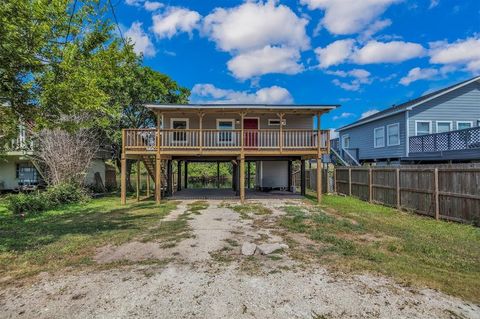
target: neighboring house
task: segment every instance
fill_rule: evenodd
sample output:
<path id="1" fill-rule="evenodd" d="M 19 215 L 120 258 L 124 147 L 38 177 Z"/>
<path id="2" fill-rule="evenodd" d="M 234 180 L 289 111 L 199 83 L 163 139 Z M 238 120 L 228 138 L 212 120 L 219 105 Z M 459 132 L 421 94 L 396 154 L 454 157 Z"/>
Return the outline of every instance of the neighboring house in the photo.
<path id="1" fill-rule="evenodd" d="M 156 188 L 156 198 L 159 202 L 163 190 L 167 197 L 173 193 L 172 184 L 173 176 L 172 163 L 176 161 L 177 173 L 177 189 L 181 190 L 187 188 L 188 162 L 231 162 L 233 187 L 228 192 L 229 196 L 239 196 L 241 200 L 245 199 L 245 185 L 255 184 L 255 191 L 283 190 L 292 190 L 292 161 L 300 160 L 303 179 L 301 193 L 305 195 L 305 161 L 311 159 L 320 161 L 321 155 L 329 153 L 329 130 L 320 130 L 320 119 L 321 115 L 337 107 L 336 105 L 266 105 L 244 104 L 240 105 L 204 104 L 174 105 L 168 104 L 145 105 L 156 114 L 159 127 L 148 129 L 128 129 L 123 131 L 122 174 L 121 178 L 122 202 L 126 201 L 126 159 L 142 160 L 150 175 L 161 187 Z M 256 162 L 255 182 L 250 179 L 250 162 Z M 212 190 L 204 193 L 206 197 L 220 194 L 221 190 Z M 315 129 L 314 122 L 316 117 L 319 121 Z M 185 175 L 182 179 L 182 170 Z"/>
<path id="2" fill-rule="evenodd" d="M 480 160 L 480 76 L 428 94 L 421 97 L 387 109 L 338 129 L 339 139 L 332 142 L 332 146 L 344 161 L 348 163 L 381 162 L 406 162 L 471 161 Z"/>
<path id="3" fill-rule="evenodd" d="M 33 154 L 31 146 L 27 142 L 25 130 L 20 126 L 18 139 L 12 141 L 8 151 L 4 157 L 0 158 L 0 191 L 16 191 L 22 189 L 31 189 L 44 184 L 43 179 L 41 175 L 29 157 Z M 105 184 L 105 180 L 106 166 L 105 161 L 108 157 L 107 153 L 101 150 L 93 160 L 86 174 L 84 183 L 87 185 L 98 185 L 94 175 L 98 172 L 103 184 Z"/>

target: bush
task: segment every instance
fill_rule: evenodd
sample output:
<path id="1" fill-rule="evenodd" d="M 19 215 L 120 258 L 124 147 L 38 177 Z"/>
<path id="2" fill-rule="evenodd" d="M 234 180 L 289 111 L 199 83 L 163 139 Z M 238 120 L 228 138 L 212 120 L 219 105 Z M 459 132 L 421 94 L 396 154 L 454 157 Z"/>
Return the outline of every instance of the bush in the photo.
<path id="1" fill-rule="evenodd" d="M 23 193 L 12 195 L 7 198 L 9 208 L 15 215 L 25 215 L 36 214 L 47 210 L 52 209 L 64 204 L 78 203 L 87 200 L 88 196 L 84 189 L 78 186 L 71 184 L 62 184 L 53 187 L 49 187 L 46 191 L 42 192 L 28 193 Z"/>

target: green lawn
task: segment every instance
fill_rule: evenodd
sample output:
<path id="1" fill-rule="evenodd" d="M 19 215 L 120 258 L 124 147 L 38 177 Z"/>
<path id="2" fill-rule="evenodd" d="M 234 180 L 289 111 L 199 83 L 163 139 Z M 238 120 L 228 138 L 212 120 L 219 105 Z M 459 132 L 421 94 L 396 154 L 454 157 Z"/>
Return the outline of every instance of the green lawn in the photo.
<path id="1" fill-rule="evenodd" d="M 361 201 L 354 198 L 328 195 L 323 198 L 321 206 L 314 206 L 310 209 L 297 206 L 285 206 L 287 216 L 280 221 L 280 225 L 291 232 L 303 233 L 319 244 L 305 253 L 318 262 L 346 271 L 371 271 L 390 276 L 405 284 L 429 287 L 480 303 L 480 228 L 451 222 L 439 221 L 429 218 L 398 211 L 394 209 Z"/>
<path id="2" fill-rule="evenodd" d="M 153 201 L 145 202 L 134 202 L 125 206 L 120 206 L 120 200 L 116 197 L 105 197 L 81 204 L 67 206 L 30 217 L 23 220 L 13 216 L 7 209 L 4 201 L 0 200 L 0 277 L 4 283 L 43 271 L 53 271 L 70 266 L 76 268 L 93 264 L 92 258 L 95 252 L 95 248 L 108 244 L 119 244 L 137 238 L 155 238 L 162 235 L 171 236 L 173 232 L 182 232 L 187 224 L 182 220 L 169 223 L 157 223 L 170 211 L 176 207 L 176 203 L 171 201 L 156 206 Z M 157 228 L 151 229 L 156 224 L 160 224 Z"/>

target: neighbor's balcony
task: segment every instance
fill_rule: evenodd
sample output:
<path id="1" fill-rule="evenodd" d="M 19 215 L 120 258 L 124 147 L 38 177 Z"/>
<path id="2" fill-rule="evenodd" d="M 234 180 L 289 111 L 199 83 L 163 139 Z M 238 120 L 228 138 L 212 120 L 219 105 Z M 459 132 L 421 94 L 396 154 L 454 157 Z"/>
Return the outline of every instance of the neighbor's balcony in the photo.
<path id="1" fill-rule="evenodd" d="M 224 150 L 231 151 L 241 150 L 243 141 L 243 149 L 247 151 L 276 150 L 283 150 L 287 151 L 300 150 L 311 151 L 318 150 L 318 130 L 292 129 L 285 129 L 281 131 L 278 129 L 269 129 L 247 130 L 243 130 L 243 140 L 241 130 L 189 129 L 173 130 L 175 129 L 166 129 L 160 130 L 160 144 L 157 139 L 158 133 L 156 129 L 126 129 L 123 133 L 123 144 L 126 151 L 149 152 L 157 151 L 157 145 L 160 145 L 160 149 L 167 150 L 183 150 L 214 151 Z M 320 149 L 327 152 L 329 148 L 329 130 L 320 130 Z"/>

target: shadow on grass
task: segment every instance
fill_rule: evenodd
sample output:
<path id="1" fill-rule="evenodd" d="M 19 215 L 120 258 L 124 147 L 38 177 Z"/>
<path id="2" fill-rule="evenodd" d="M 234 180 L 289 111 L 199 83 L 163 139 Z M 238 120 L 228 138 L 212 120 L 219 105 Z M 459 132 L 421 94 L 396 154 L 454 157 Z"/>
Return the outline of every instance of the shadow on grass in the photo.
<path id="1" fill-rule="evenodd" d="M 160 219 L 170 211 L 175 204 L 167 202 L 156 206 L 154 202 L 142 202 L 119 207 L 116 198 L 94 200 L 85 204 L 67 206 L 22 220 L 9 213 L 0 215 L 0 252 L 14 252 L 21 253 L 28 250 L 39 249 L 55 242 L 68 235 L 85 235 L 89 236 L 127 231 L 135 232 L 145 228 L 150 224 Z"/>

